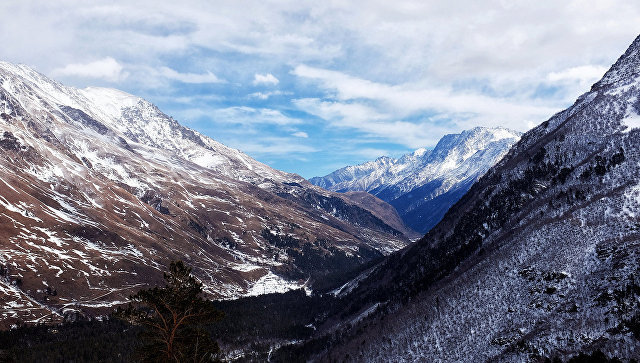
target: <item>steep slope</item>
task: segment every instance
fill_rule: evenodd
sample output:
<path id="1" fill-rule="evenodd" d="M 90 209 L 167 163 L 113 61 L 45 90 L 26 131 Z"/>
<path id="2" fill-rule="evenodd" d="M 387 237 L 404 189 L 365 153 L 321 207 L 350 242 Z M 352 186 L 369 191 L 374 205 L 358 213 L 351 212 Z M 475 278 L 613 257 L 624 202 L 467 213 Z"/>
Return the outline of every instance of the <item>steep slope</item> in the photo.
<path id="1" fill-rule="evenodd" d="M 324 329 L 336 329 L 332 335 L 337 341 L 321 360 L 377 361 L 508 362 L 534 361 L 546 356 L 558 356 L 564 359 L 577 352 L 600 349 L 609 355 L 637 359 L 640 355 L 640 218 L 640 40 L 639 36 L 601 80 L 571 106 L 527 133 L 496 166 L 489 170 L 423 239 L 386 259 L 337 291 L 352 318 Z"/>
<path id="2" fill-rule="evenodd" d="M 414 240 L 418 240 L 422 235 L 414 231 L 406 226 L 397 212 L 394 207 L 369 193 L 361 191 L 350 191 L 343 194 L 350 200 L 364 207 L 387 224 L 397 230 L 401 232 L 406 236 Z"/>
<path id="3" fill-rule="evenodd" d="M 299 176 L 275 170 L 192 130 L 182 126 L 149 102 L 117 90 L 94 88 L 79 90 L 61 85 L 25 66 L 0 63 L 0 304 L 0 324 L 5 326 L 16 321 L 39 321 L 44 318 L 60 319 L 65 314 L 98 312 L 121 302 L 137 288 L 157 282 L 170 259 L 181 259 L 192 266 L 211 296 L 226 298 L 295 288 L 323 273 L 341 271 L 405 246 L 409 240 L 374 214 L 346 196 L 315 187 Z"/>
<path id="4" fill-rule="evenodd" d="M 311 183 L 333 191 L 341 192 L 352 191 L 366 191 L 389 203 L 396 208 L 405 223 L 419 233 L 425 233 L 441 220 L 448 209 L 470 188 L 473 183 L 506 154 L 509 149 L 520 137 L 520 133 L 502 128 L 485 128 L 480 127 L 457 134 L 445 135 L 432 151 L 422 148 L 396 159 L 384 157 L 359 165 L 345 167 L 323 177 L 310 178 Z"/>

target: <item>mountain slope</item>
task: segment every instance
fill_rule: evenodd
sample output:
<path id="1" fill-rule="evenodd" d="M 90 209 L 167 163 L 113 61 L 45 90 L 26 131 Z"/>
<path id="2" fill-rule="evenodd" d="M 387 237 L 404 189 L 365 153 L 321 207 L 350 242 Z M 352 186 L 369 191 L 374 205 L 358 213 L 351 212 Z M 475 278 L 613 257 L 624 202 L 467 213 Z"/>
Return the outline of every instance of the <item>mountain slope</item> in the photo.
<path id="1" fill-rule="evenodd" d="M 345 167 L 323 177 L 310 178 L 311 183 L 333 191 L 341 192 L 352 191 L 366 191 L 389 203 L 396 208 L 402 219 L 408 226 L 421 233 L 425 233 L 438 223 L 445 213 L 470 187 L 475 181 L 504 156 L 509 149 L 520 137 L 520 133 L 502 128 L 483 128 L 479 127 L 457 134 L 445 135 L 432 151 L 422 148 L 396 159 L 384 157 L 359 165 Z"/>
<path id="2" fill-rule="evenodd" d="M 212 297 L 227 298 L 295 288 L 323 273 L 341 271 L 405 246 L 409 240 L 375 214 L 348 197 L 315 187 L 299 176 L 278 171 L 181 125 L 147 101 L 117 90 L 94 88 L 81 90 L 63 86 L 25 66 L 0 62 L 0 291 L 1 321 L 4 326 L 17 320 L 34 322 L 47 316 L 55 320 L 76 312 L 97 313 L 121 302 L 138 287 L 156 284 L 171 259 L 181 259 L 190 264 Z"/>
<path id="3" fill-rule="evenodd" d="M 340 324 L 323 327 L 336 339 L 331 349 L 320 355 L 320 360 L 381 361 L 463 361 L 520 362 L 540 360 L 543 356 L 557 356 L 564 359 L 578 352 L 600 349 L 608 355 L 637 359 L 640 355 L 640 279 L 640 122 L 640 40 L 639 36 L 601 80 L 571 106 L 527 133 L 496 166 L 490 169 L 423 239 L 384 260 L 335 292 L 345 304 L 344 312 L 352 315 Z"/>

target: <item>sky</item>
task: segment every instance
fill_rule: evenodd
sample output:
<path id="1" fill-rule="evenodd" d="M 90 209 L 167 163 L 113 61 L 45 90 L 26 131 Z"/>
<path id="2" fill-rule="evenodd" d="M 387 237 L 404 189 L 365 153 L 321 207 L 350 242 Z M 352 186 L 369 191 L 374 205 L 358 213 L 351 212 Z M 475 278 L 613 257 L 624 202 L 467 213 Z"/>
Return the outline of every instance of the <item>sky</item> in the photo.
<path id="1" fill-rule="evenodd" d="M 340 167 L 372 160 L 383 155 L 398 156 L 421 147 L 433 147 L 442 136 L 478 126 L 508 128 L 524 132 L 568 106 L 602 76 L 640 32 L 640 3 L 631 1 L 506 1 L 449 0 L 445 1 L 306 1 L 302 0 L 252 1 L 67 1 L 7 0 L 0 2 L 0 60 L 26 64 L 64 84 L 81 88 L 89 86 L 113 87 L 143 97 L 185 125 L 273 167 L 308 177 L 324 175 Z"/>

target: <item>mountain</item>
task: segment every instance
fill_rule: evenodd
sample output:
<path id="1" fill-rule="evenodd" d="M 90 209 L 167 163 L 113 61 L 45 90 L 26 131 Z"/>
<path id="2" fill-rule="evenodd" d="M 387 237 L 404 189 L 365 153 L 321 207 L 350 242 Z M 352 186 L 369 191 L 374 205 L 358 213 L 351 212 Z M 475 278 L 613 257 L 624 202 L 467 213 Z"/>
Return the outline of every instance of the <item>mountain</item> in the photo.
<path id="1" fill-rule="evenodd" d="M 589 353 L 599 349 L 607 355 L 630 359 L 640 357 L 640 158 L 640 35 L 603 77 L 571 106 L 523 135 L 519 142 L 466 193 L 425 237 L 404 249 L 389 256 L 333 292 L 343 304 L 341 312 L 317 328 L 324 336 L 305 346 L 308 354 L 320 361 L 364 361 L 514 362 L 541 361 L 546 357 L 566 359 L 580 352 Z"/>
<path id="2" fill-rule="evenodd" d="M 396 159 L 384 156 L 372 161 L 354 166 L 348 166 L 335 171 L 323 177 L 313 177 L 310 182 L 326 189 L 339 192 L 356 191 L 365 191 L 378 197 L 395 207 L 405 224 L 419 233 L 424 234 L 440 221 L 448 209 L 467 192 L 473 183 L 504 156 L 512 145 L 521 137 L 520 133 L 503 128 L 488 128 L 478 127 L 458 134 L 445 135 L 437 144 L 433 150 L 422 148 Z"/>
<path id="3" fill-rule="evenodd" d="M 0 321 L 5 325 L 18 321 L 35 322 L 78 314 L 98 314 L 122 302 L 138 288 L 158 283 L 170 260 L 181 259 L 191 266 L 211 297 L 228 298 L 305 287 L 322 274 L 342 271 L 405 246 L 409 241 L 398 229 L 406 228 L 396 221 L 393 227 L 384 222 L 383 206 L 371 211 L 355 199 L 314 186 L 299 176 L 275 170 L 182 125 L 146 100 L 114 89 L 94 88 L 79 89 L 63 86 L 28 67 L 1 62 L 0 67 L 0 302 Z M 385 205 L 379 200 L 368 205 Z"/>

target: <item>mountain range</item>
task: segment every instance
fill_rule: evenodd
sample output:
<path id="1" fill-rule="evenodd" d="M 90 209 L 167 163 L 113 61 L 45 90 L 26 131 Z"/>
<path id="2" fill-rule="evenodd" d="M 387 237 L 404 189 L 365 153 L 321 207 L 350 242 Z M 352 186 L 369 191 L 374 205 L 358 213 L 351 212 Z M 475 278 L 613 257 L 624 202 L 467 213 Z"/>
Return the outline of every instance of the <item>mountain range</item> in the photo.
<path id="1" fill-rule="evenodd" d="M 433 151 L 423 149 L 398 159 L 387 158 L 340 170 L 314 182 L 336 191 L 325 190 L 296 175 L 278 171 L 181 125 L 145 100 L 113 89 L 65 87 L 25 66 L 0 62 L 0 321 L 5 326 L 19 322 L 54 322 L 74 314 L 100 315 L 125 301 L 128 294 L 142 287 L 157 285 L 168 260 L 180 258 L 190 265 L 210 297 L 222 299 L 302 288 L 307 290 L 216 303 L 228 307 L 237 336 L 227 337 L 231 357 L 249 360 L 341 362 L 437 361 L 442 362 L 528 362 L 554 358 L 567 359 L 579 353 L 599 350 L 606 355 L 638 359 L 640 352 L 640 35 L 602 78 L 569 107 L 522 135 L 503 129 L 476 129 L 443 138 Z M 468 188 L 418 241 L 409 243 L 410 230 L 396 211 L 410 211 L 410 203 L 393 205 L 384 201 L 436 194 L 441 195 Z M 262 341 L 249 341 L 259 334 Z"/>
<path id="2" fill-rule="evenodd" d="M 543 361 L 545 357 L 565 360 L 581 352 L 601 351 L 608 357 L 639 358 L 640 347 L 640 159 L 640 35 L 603 77 L 572 105 L 523 135 L 504 157 L 472 186 L 469 190 L 422 239 L 361 272 L 358 276 L 332 292 L 342 303 L 338 317 L 325 319 L 318 329 L 320 338 L 305 345 L 311 360 L 379 362 L 397 361 L 484 362 L 516 362 Z"/>
<path id="3" fill-rule="evenodd" d="M 405 224 L 422 235 L 439 222 L 450 207 L 467 192 L 473 183 L 505 155 L 522 134 L 503 128 L 488 128 L 479 127 L 457 134 L 445 135 L 432 150 L 421 148 L 398 158 L 384 156 L 372 161 L 358 165 L 344 167 L 325 176 L 310 178 L 310 182 L 329 190 L 338 192 L 357 191 L 365 191 L 378 197 L 395 207 Z"/>
<path id="4" fill-rule="evenodd" d="M 305 287 L 322 274 L 339 272 L 404 247 L 410 241 L 402 232 L 408 231 L 392 208 L 376 198 L 354 198 L 315 187 L 300 176 L 275 170 L 240 152 L 179 124 L 146 100 L 114 89 L 96 88 L 77 89 L 59 84 L 25 65 L 0 63 L 0 305 L 2 326 L 18 321 L 37 322 L 47 319 L 60 320 L 66 314 L 99 314 L 126 300 L 126 296 L 140 288 L 158 283 L 169 260 L 180 259 L 192 267 L 211 298 L 230 298 Z"/>

